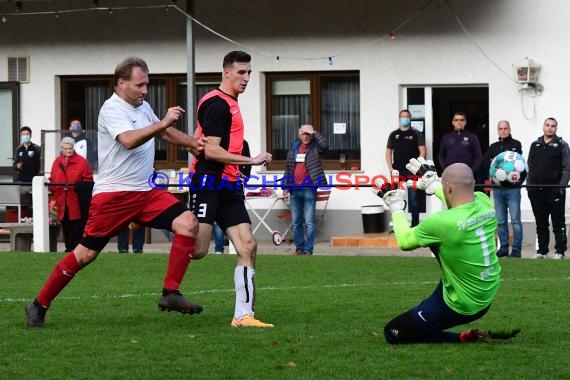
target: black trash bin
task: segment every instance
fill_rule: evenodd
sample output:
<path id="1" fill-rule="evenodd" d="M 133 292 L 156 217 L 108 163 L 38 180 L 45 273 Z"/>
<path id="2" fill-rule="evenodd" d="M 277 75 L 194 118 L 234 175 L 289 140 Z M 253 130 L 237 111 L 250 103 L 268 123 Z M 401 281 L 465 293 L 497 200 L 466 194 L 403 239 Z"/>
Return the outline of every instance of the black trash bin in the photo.
<path id="1" fill-rule="evenodd" d="M 385 215 L 383 206 L 379 205 L 369 205 L 365 206 L 362 206 L 362 215 L 363 229 L 364 233 L 381 233 L 386 231 Z"/>
<path id="2" fill-rule="evenodd" d="M 60 227 L 59 223 L 54 225 L 50 225 L 49 228 L 49 251 L 52 252 L 57 252 L 57 245 L 60 231 Z"/>

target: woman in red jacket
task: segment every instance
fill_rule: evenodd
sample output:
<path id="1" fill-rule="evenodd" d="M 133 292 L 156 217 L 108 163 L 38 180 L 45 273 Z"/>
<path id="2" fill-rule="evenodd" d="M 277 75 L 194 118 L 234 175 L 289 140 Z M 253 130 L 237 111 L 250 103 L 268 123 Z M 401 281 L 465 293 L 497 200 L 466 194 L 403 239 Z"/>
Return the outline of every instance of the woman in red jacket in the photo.
<path id="1" fill-rule="evenodd" d="M 72 251 L 81 240 L 88 214 L 88 202 L 93 183 L 93 174 L 86 159 L 75 152 L 74 147 L 74 139 L 70 137 L 64 137 L 61 142 L 61 154 L 53 162 L 51 171 L 50 180 L 51 183 L 65 183 L 69 185 L 56 185 L 49 187 L 55 200 L 58 214 L 58 220 L 62 226 L 65 242 L 66 252 Z"/>

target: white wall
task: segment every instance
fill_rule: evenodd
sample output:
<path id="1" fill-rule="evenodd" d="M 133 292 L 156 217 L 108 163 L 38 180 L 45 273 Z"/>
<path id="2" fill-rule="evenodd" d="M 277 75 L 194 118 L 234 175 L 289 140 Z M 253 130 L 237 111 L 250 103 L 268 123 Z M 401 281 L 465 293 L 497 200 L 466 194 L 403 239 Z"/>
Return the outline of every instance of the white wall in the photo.
<path id="1" fill-rule="evenodd" d="M 565 26 L 570 5 L 562 0 L 450 1 L 472 37 L 466 35 L 444 2 L 435 1 L 397 33 L 395 42 L 385 38 L 388 32 L 416 13 L 426 1 L 422 0 L 391 1 L 355 0 L 349 4 L 326 1 L 295 1 L 289 2 L 254 0 L 248 1 L 218 0 L 214 2 L 196 2 L 196 17 L 217 31 L 252 48 L 233 45 L 196 27 L 196 72 L 220 72 L 221 58 L 228 50 L 241 49 L 251 52 L 253 73 L 248 90 L 239 98 L 246 125 L 246 136 L 254 154 L 265 148 L 265 106 L 263 72 L 279 71 L 360 70 L 361 103 L 362 169 L 367 176 L 385 172 L 384 149 L 389 131 L 396 127 L 398 111 L 401 107 L 400 89 L 402 85 L 489 85 L 490 127 L 503 118 L 510 120 L 515 138 L 521 140 L 525 154 L 533 140 L 541 134 L 542 121 L 551 115 L 559 119 L 559 134 L 570 139 L 565 127 L 570 119 L 565 73 L 570 51 L 565 48 L 570 32 Z M 29 55 L 31 59 L 31 83 L 21 85 L 21 122 L 33 127 L 35 136 L 39 136 L 39 130 L 57 128 L 61 124 L 58 75 L 111 74 L 117 61 L 129 55 L 137 55 L 146 59 L 152 73 L 182 73 L 186 71 L 185 17 L 175 11 L 138 10 L 107 13 L 83 13 L 81 18 L 69 16 L 13 16 L 0 25 L 0 81 L 7 80 L 6 56 Z M 512 64 L 521 62 L 527 55 L 543 65 L 539 78 L 546 91 L 535 98 L 525 97 L 525 113 L 534 117 L 527 121 L 521 107 L 520 86 L 513 82 Z M 357 209 L 364 204 L 377 203 L 376 198 L 367 191 L 335 191 L 328 206 L 333 209 Z M 325 60 L 292 60 L 282 58 L 289 56 L 304 58 L 326 57 L 335 55 L 332 67 Z M 530 206 L 525 196 L 523 203 L 523 215 L 530 215 Z M 80 3 L 88 7 L 91 1 L 66 2 L 70 7 Z M 490 142 L 497 138 L 495 128 L 491 129 Z M 14 5 L 1 3 L 0 12 Z M 488 58 L 478 49 L 473 40 L 483 49 Z M 42 7 L 49 8 L 52 2 L 46 2 Z"/>

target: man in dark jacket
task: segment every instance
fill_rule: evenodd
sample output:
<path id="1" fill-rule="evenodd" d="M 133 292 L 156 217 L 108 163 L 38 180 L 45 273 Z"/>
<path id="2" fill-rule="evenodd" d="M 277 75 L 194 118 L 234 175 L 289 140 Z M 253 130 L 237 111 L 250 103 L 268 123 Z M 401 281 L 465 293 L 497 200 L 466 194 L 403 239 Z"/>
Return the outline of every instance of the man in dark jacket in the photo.
<path id="1" fill-rule="evenodd" d="M 570 178 L 570 150 L 567 143 L 556 135 L 557 127 L 557 121 L 551 117 L 545 120 L 543 126 L 543 135 L 531 144 L 528 159 L 529 173 L 527 179 L 527 185 L 535 185 L 528 188 L 528 193 L 536 223 L 536 228 L 538 240 L 538 247 L 537 254 L 532 258 L 539 259 L 546 259 L 549 249 L 549 216 L 551 217 L 555 239 L 555 252 L 554 259 L 564 259 L 567 246 L 567 240 L 565 224 L 565 206 L 566 186 Z M 543 187 L 539 185 L 548 185 Z M 561 187 L 553 187 L 557 185 Z"/>
<path id="2" fill-rule="evenodd" d="M 442 170 L 454 163 L 463 163 L 469 166 L 472 170 L 475 176 L 478 170 L 482 160 L 482 156 L 480 144 L 476 135 L 464 130 L 467 122 L 466 115 L 462 112 L 456 112 L 453 116 L 452 122 L 454 130 L 444 135 L 441 141 L 439 152 L 439 163 Z"/>
<path id="3" fill-rule="evenodd" d="M 493 189 L 493 196 L 494 204 L 498 226 L 498 235 L 500 244 L 500 248 L 497 252 L 497 257 L 505 257 L 509 256 L 509 240 L 508 215 L 510 214 L 513 233 L 513 241 L 512 250 L 510 256 L 514 258 L 520 258 L 522 248 L 523 232 L 520 207 L 521 197 L 520 183 L 518 183 L 511 188 L 503 187 Z M 520 141 L 512 138 L 510 125 L 507 120 L 501 120 L 498 124 L 498 129 L 499 141 L 490 145 L 483 159 L 483 164 L 486 170 L 487 178 L 489 175 L 489 170 L 492 160 L 499 154 L 503 152 L 510 151 L 516 152 L 522 155 L 522 149 Z"/>
<path id="4" fill-rule="evenodd" d="M 15 150 L 14 167 L 17 172 L 17 182 L 29 182 L 31 183 L 34 176 L 38 175 L 40 168 L 40 159 L 41 151 L 39 146 L 31 142 L 31 138 L 32 132 L 30 127 L 25 126 L 20 129 L 20 137 L 21 145 Z"/>
<path id="5" fill-rule="evenodd" d="M 299 139 L 295 140 L 288 152 L 284 180 L 284 196 L 286 197 L 290 194 L 290 204 L 294 239 L 296 247 L 295 255 L 312 255 L 317 231 L 315 212 L 316 208 L 316 196 L 318 188 L 327 185 L 326 179 L 320 156 L 329 147 L 326 139 L 310 125 L 302 125 L 299 130 Z"/>

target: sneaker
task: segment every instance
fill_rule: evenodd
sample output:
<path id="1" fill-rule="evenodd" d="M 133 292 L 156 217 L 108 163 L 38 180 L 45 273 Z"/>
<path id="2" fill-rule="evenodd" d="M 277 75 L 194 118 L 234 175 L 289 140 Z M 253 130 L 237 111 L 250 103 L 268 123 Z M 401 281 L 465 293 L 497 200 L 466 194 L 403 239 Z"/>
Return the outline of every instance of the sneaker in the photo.
<path id="1" fill-rule="evenodd" d="M 297 250 L 293 253 L 292 254 L 292 255 L 297 256 L 303 255 L 304 254 L 303 251 Z"/>
<path id="2" fill-rule="evenodd" d="M 143 252 L 143 250 L 133 250 L 133 253 L 136 254 L 142 254 Z"/>
<path id="3" fill-rule="evenodd" d="M 234 318 L 231 323 L 232 328 L 233 327 L 252 327 L 267 328 L 274 327 L 274 325 L 272 324 L 262 322 L 254 318 L 253 316 L 249 315 L 245 315 L 242 319 L 238 320 Z"/>
<path id="4" fill-rule="evenodd" d="M 521 258 L 521 252 L 519 251 L 512 251 L 509 257 L 512 258 Z"/>
<path id="5" fill-rule="evenodd" d="M 224 253 L 220 251 L 216 251 L 215 254 L 222 254 Z"/>
<path id="6" fill-rule="evenodd" d="M 505 257 L 509 256 L 509 255 L 508 251 L 503 250 L 499 250 L 499 252 L 498 250 L 496 254 L 497 256 L 498 257 Z"/>
<path id="7" fill-rule="evenodd" d="M 531 259 L 546 259 L 547 257 L 547 255 L 545 254 L 541 254 L 537 253 L 537 254 L 531 257 Z"/>
<path id="8" fill-rule="evenodd" d="M 565 255 L 562 253 L 555 253 L 555 256 L 554 254 L 553 259 L 557 260 L 561 260 L 565 258 Z"/>
<path id="9" fill-rule="evenodd" d="M 473 342 L 485 341 L 487 339 L 487 335 L 484 331 L 477 329 L 470 329 L 460 333 L 459 338 L 462 343 Z"/>
<path id="10" fill-rule="evenodd" d="M 28 305 L 25 310 L 27 317 L 27 325 L 31 327 L 37 327 L 39 328 L 44 327 L 45 321 L 45 316 L 48 308 L 38 305 L 35 301 Z"/>
<path id="11" fill-rule="evenodd" d="M 313 255 L 313 252 L 305 251 L 307 252 L 303 252 L 303 255 Z"/>
<path id="12" fill-rule="evenodd" d="M 158 306 L 161 311 L 177 311 L 186 314 L 197 314 L 203 311 L 203 307 L 202 306 L 186 299 L 183 296 L 178 290 L 173 292 L 162 296 L 159 301 Z"/>
<path id="13" fill-rule="evenodd" d="M 128 250 L 119 250 L 119 253 L 123 254 L 124 253 L 128 253 Z"/>

